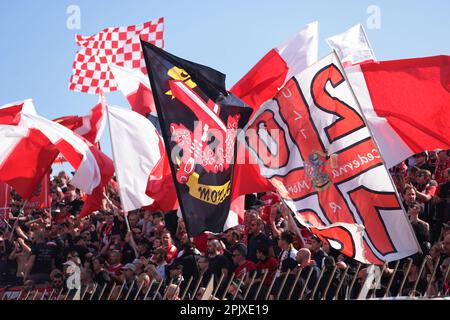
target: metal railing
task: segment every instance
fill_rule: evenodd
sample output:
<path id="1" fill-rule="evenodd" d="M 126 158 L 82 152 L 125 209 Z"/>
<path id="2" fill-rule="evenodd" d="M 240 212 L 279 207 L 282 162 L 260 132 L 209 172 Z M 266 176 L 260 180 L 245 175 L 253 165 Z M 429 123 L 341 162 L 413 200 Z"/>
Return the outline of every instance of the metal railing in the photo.
<path id="1" fill-rule="evenodd" d="M 214 283 L 214 287 L 207 298 L 199 290 L 211 281 L 201 275 L 178 281 L 174 285 L 174 279 L 159 282 L 155 280 L 143 282 L 136 279 L 129 284 L 112 282 L 101 285 L 94 283 L 82 286 L 79 295 L 75 295 L 76 290 L 61 289 L 31 290 L 27 291 L 23 289 L 14 297 L 6 291 L 0 294 L 1 300 L 13 299 L 18 300 L 70 300 L 74 299 L 87 300 L 193 300 L 197 299 L 216 300 L 321 300 L 327 299 L 332 300 L 412 298 L 441 298 L 450 295 L 443 292 L 444 288 L 436 289 L 437 282 L 447 278 L 449 273 L 448 267 L 438 280 L 436 276 L 440 259 L 436 260 L 430 274 L 426 274 L 426 259 L 422 263 L 417 273 L 411 274 L 413 260 L 409 259 L 400 269 L 398 260 L 393 269 L 389 269 L 386 264 L 379 268 L 378 276 L 372 279 L 372 283 L 367 283 L 368 274 L 362 273 L 362 265 L 358 264 L 355 269 L 348 268 L 340 269 L 336 267 L 317 269 L 310 268 L 307 272 L 304 267 L 297 270 L 288 270 L 277 277 L 273 275 L 271 281 L 268 269 L 258 273 L 254 272 L 248 272 L 238 277 L 231 273 L 227 278 L 223 273 Z M 427 279 L 425 289 L 423 285 L 419 288 L 420 279 Z M 367 293 L 364 297 L 360 296 L 363 288 L 367 288 Z"/>

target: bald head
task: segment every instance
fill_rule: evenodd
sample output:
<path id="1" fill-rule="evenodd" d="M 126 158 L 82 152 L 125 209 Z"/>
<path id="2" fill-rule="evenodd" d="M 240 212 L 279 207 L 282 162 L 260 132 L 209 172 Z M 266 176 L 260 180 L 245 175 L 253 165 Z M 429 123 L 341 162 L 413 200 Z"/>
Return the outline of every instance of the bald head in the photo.
<path id="1" fill-rule="evenodd" d="M 303 266 L 306 266 L 310 264 L 311 258 L 311 252 L 309 249 L 305 248 L 302 248 L 298 250 L 296 258 L 297 262 Z"/>

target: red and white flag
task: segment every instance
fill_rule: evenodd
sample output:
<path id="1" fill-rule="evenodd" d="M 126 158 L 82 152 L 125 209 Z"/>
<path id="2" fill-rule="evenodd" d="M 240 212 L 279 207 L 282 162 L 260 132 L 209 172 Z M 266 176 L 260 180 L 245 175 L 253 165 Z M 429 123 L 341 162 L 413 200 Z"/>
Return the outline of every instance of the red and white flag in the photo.
<path id="1" fill-rule="evenodd" d="M 412 155 L 426 150 L 443 149 L 450 149 L 450 56 L 435 56 L 431 57 L 385 61 L 377 63 L 367 63 L 350 67 L 345 70 L 349 80 L 361 105 L 364 114 L 380 149 L 382 155 L 388 167 L 393 167 Z"/>
<path id="2" fill-rule="evenodd" d="M 249 150 L 258 161 L 262 175 L 271 182 L 302 224 L 334 248 L 362 262 L 380 264 L 412 255 L 419 249 L 414 233 L 397 197 L 387 169 L 384 165 L 347 82 L 337 56 L 331 54 L 288 81 L 276 96 L 258 109 L 246 128 L 257 133 L 258 140 L 248 144 Z"/>
<path id="3" fill-rule="evenodd" d="M 319 22 L 312 22 L 306 26 L 293 37 L 278 47 L 271 50 L 245 75 L 234 85 L 231 91 L 253 108 L 254 112 L 267 100 L 271 99 L 283 86 L 291 77 L 317 61 L 318 55 Z M 234 170 L 232 194 L 233 199 L 240 195 L 259 192 L 272 191 L 275 190 L 268 181 L 260 175 L 259 168 L 256 164 L 256 161 L 246 148 L 244 143 L 238 139 L 236 164 Z"/>
<path id="4" fill-rule="evenodd" d="M 8 219 L 11 208 L 11 187 L 7 184 L 1 181 L 0 182 L 0 219 Z"/>
<path id="5" fill-rule="evenodd" d="M 76 44 L 81 47 L 76 54 L 73 66 L 73 74 L 70 79 L 69 89 L 71 90 L 89 93 L 109 92 L 118 90 L 117 84 L 109 68 L 109 64 L 113 64 L 127 68 L 140 70 L 145 74 L 147 73 L 146 66 L 144 61 L 140 43 L 140 38 L 157 46 L 163 49 L 163 29 L 164 19 L 160 18 L 142 24 L 123 27 L 113 27 L 107 28 L 95 35 L 86 37 L 79 35 L 76 36 Z"/>
<path id="6" fill-rule="evenodd" d="M 0 146 L 0 179 L 12 186 L 25 200 L 30 198 L 43 177 L 50 169 L 52 163 L 59 152 L 63 155 L 76 171 L 71 181 L 73 185 L 90 195 L 88 199 L 88 205 L 83 206 L 83 211 L 97 206 L 99 202 L 98 195 L 102 193 L 102 188 L 108 183 L 114 172 L 112 161 L 92 144 L 69 129 L 57 123 L 37 115 L 31 100 L 20 102 L 0 107 L 0 138 L 2 142 Z"/>
<path id="7" fill-rule="evenodd" d="M 103 94 L 100 94 L 98 103 L 93 107 L 88 115 L 84 116 L 67 116 L 58 118 L 54 120 L 52 120 L 68 128 L 89 141 L 90 142 L 95 145 L 99 142 L 104 130 L 106 122 L 105 110 L 106 106 L 106 100 Z"/>
<path id="8" fill-rule="evenodd" d="M 140 70 L 121 67 L 114 65 L 109 65 L 120 90 L 127 99 L 133 111 L 134 111 L 146 117 L 150 112 L 156 115 L 156 111 L 148 76 L 144 75 Z"/>
<path id="9" fill-rule="evenodd" d="M 147 206 L 164 211 L 172 210 L 178 207 L 177 197 L 170 170 L 164 146 L 163 141 L 153 124 L 145 117 L 133 111 L 115 107 L 108 107 L 111 141 L 116 172 L 119 184 L 118 188 L 121 196 L 122 209 L 127 212 Z M 147 191 L 148 184 L 152 185 Z"/>
<path id="10" fill-rule="evenodd" d="M 317 61 L 318 57 L 319 22 L 312 22 L 306 26 L 293 37 L 278 47 L 271 50 L 245 75 L 234 85 L 230 91 L 236 95 L 255 110 L 263 103 L 274 96 L 278 91 L 290 78 Z"/>
<path id="11" fill-rule="evenodd" d="M 364 28 L 361 24 L 357 24 L 345 32 L 326 39 L 327 44 L 329 45 L 331 49 L 335 50 L 340 59 L 344 68 L 352 65 L 376 61 L 375 55 L 370 44 Z"/>

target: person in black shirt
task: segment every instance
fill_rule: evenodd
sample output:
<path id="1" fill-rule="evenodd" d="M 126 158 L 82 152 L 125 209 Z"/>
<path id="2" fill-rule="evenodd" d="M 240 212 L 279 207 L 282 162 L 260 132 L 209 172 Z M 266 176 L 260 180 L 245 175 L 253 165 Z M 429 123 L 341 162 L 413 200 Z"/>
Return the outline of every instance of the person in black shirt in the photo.
<path id="1" fill-rule="evenodd" d="M 232 255 L 234 251 L 234 250 L 238 249 L 239 250 L 243 250 L 247 251 L 247 246 L 243 243 L 241 241 L 241 235 L 239 231 L 232 229 L 228 229 L 225 234 L 226 244 L 226 248 L 224 251 L 224 256 L 226 256 L 232 263 Z"/>
<path id="2" fill-rule="evenodd" d="M 108 288 L 110 285 L 112 280 L 110 275 L 108 271 L 105 269 L 106 263 L 105 259 L 102 257 L 97 257 L 92 260 L 92 268 L 94 272 L 94 274 L 93 278 L 94 282 L 98 284 L 98 286 L 102 288 L 106 284 L 107 286 L 105 291 L 109 292 Z"/>
<path id="3" fill-rule="evenodd" d="M 418 241 L 421 246 L 426 242 L 429 242 L 430 238 L 429 228 L 429 224 L 419 219 L 420 207 L 419 203 L 417 202 L 414 204 L 409 206 L 407 213 L 409 217 L 410 222 Z"/>
<path id="4" fill-rule="evenodd" d="M 65 192 L 65 198 L 64 200 L 67 211 L 68 212 L 72 215 L 76 216 L 81 210 L 84 203 L 81 199 L 79 199 L 76 188 L 72 185 L 68 185 L 67 189 Z"/>
<path id="5" fill-rule="evenodd" d="M 229 260 L 225 256 L 221 254 L 221 246 L 219 240 L 209 240 L 207 246 L 207 252 L 209 260 L 209 269 L 214 276 L 217 281 L 219 280 L 222 274 L 224 274 L 224 280 L 228 277 L 231 267 Z"/>
<path id="6" fill-rule="evenodd" d="M 428 154 L 426 151 L 415 155 L 416 162 L 415 166 L 420 169 L 425 170 L 429 170 L 427 171 L 434 172 L 435 170 L 435 166 L 430 165 L 427 161 L 428 161 Z"/>
<path id="7" fill-rule="evenodd" d="M 263 233 L 264 226 L 264 222 L 260 219 L 255 219 L 250 222 L 250 234 L 248 238 L 247 255 L 247 259 L 255 263 L 258 263 L 258 258 L 257 260 L 256 252 L 259 246 L 265 245 L 269 248 L 269 252 L 270 256 L 274 256 L 273 250 L 272 246 L 273 244 L 272 240 Z"/>
<path id="8" fill-rule="evenodd" d="M 322 241 L 318 238 L 319 237 L 313 236 L 311 240 L 311 248 L 312 258 L 316 263 L 316 264 L 319 268 L 323 268 L 325 258 L 328 256 L 326 252 L 322 249 Z"/>
<path id="9" fill-rule="evenodd" d="M 31 270 L 30 275 L 28 278 L 35 281 L 36 284 L 41 284 L 50 280 L 49 275 L 50 273 L 55 267 L 56 248 L 54 246 L 50 246 L 46 243 L 45 238 L 43 232 L 37 232 L 33 235 L 35 236 L 34 243 L 32 247 L 32 251 L 30 259 Z"/>
<path id="10" fill-rule="evenodd" d="M 0 234 L 0 283 L 7 283 L 13 280 L 14 276 L 14 270 L 11 270 L 11 264 L 10 266 L 9 256 L 14 249 L 14 245 L 7 239 L 2 235 L 4 234 Z"/>

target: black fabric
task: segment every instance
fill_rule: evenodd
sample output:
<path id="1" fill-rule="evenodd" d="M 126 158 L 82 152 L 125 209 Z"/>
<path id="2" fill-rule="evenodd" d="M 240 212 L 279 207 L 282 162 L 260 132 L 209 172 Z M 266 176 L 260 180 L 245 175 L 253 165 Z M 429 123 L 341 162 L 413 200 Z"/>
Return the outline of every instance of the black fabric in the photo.
<path id="1" fill-rule="evenodd" d="M 262 244 L 266 245 L 267 247 L 271 247 L 273 244 L 272 240 L 264 234 L 261 232 L 258 236 L 254 237 L 253 235 L 249 236 L 248 240 L 248 244 L 247 249 L 248 247 L 247 256 L 247 260 L 249 260 L 255 263 L 258 263 L 258 260 L 256 256 L 256 252 L 259 246 Z"/>
<path id="2" fill-rule="evenodd" d="M 36 256 L 34 264 L 31 273 L 41 274 L 39 273 L 48 274 L 52 271 L 52 261 L 54 261 L 56 257 L 56 248 L 49 246 L 45 243 L 41 243 L 33 246 L 32 249 L 32 255 Z"/>
<path id="3" fill-rule="evenodd" d="M 223 146 L 223 154 L 230 153 L 234 154 L 236 146 L 231 150 L 227 149 L 225 143 L 225 134 L 220 134 L 210 128 L 220 127 L 217 123 L 222 122 L 225 127 L 231 126 L 241 128 L 245 125 L 253 109 L 225 90 L 225 75 L 211 68 L 179 58 L 146 42 L 141 41 L 142 47 L 163 137 L 168 154 L 177 157 L 176 161 L 169 161 L 178 195 L 181 209 L 189 236 L 196 236 L 205 231 L 216 233 L 222 232 L 229 213 L 231 200 L 231 181 L 233 170 L 232 162 L 229 166 L 223 164 L 224 159 L 217 148 Z M 194 103 L 194 107 L 187 106 L 175 97 L 172 93 L 170 85 L 176 83 L 172 80 L 176 80 L 184 86 L 195 93 L 210 109 L 208 113 Z M 195 150 L 199 151 L 202 156 L 208 154 L 208 165 L 187 155 L 193 150 L 191 143 L 196 137 L 200 141 Z M 211 104 L 216 104 L 220 107 L 216 112 L 211 109 Z M 204 124 L 209 126 L 207 136 L 203 134 Z M 176 141 L 174 132 L 180 134 L 179 146 Z M 214 121 L 210 115 L 215 114 L 221 121 Z M 206 141 L 198 138 L 199 134 L 206 137 Z M 188 165 L 188 161 L 194 160 L 192 165 Z"/>

